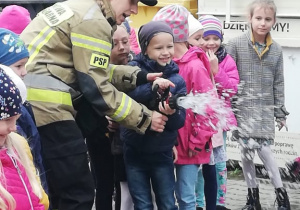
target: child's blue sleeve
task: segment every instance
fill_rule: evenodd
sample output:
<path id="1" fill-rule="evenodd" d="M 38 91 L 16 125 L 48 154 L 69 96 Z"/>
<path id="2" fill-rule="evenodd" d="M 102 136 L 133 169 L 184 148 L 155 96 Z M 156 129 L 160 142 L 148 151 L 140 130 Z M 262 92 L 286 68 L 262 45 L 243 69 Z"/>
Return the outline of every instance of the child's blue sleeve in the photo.
<path id="1" fill-rule="evenodd" d="M 129 92 L 128 95 L 129 96 L 133 99 L 139 103 L 141 103 L 145 105 L 147 105 L 152 98 L 153 93 L 152 92 L 152 85 L 151 83 L 147 83 L 136 87 L 133 91 Z"/>

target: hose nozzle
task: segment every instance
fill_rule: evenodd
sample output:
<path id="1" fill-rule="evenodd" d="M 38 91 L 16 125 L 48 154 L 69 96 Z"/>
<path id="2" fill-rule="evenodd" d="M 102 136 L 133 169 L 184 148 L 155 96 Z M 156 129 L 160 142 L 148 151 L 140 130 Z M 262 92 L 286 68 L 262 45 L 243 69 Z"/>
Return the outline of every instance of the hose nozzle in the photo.
<path id="1" fill-rule="evenodd" d="M 179 109 L 178 100 L 180 97 L 184 97 L 187 95 L 185 94 L 175 94 L 177 95 L 172 95 L 169 99 L 168 103 L 171 109 Z"/>

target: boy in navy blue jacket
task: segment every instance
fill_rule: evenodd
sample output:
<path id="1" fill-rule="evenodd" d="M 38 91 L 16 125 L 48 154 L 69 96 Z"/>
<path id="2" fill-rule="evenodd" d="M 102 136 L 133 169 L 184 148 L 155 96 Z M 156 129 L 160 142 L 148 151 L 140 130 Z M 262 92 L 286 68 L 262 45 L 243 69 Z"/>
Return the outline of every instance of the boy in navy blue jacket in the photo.
<path id="1" fill-rule="evenodd" d="M 172 150 L 175 144 L 177 137 L 177 130 L 183 126 L 185 121 L 185 110 L 181 109 L 176 110 L 172 110 L 166 102 L 160 102 L 158 107 L 153 107 L 153 100 L 156 96 L 156 92 L 152 90 L 156 83 L 150 83 L 139 86 L 133 91 L 129 93 L 130 97 L 152 109 L 156 109 L 168 116 L 168 121 L 166 122 L 164 131 L 160 133 L 155 132 L 148 129 L 144 135 L 141 135 L 132 130 L 121 128 L 121 138 L 124 142 L 124 156 L 129 188 L 134 204 L 136 210 L 153 210 L 151 191 L 151 184 L 155 195 L 156 201 L 158 209 L 174 210 L 178 208 L 175 204 L 174 191 L 175 180 Z M 176 85 L 170 89 L 171 94 L 186 94 L 186 89 L 185 80 L 178 74 L 179 70 L 177 65 L 172 61 L 174 50 L 173 34 L 171 29 L 167 24 L 157 21 L 151 21 L 140 28 L 138 35 L 142 51 L 129 65 L 139 66 L 144 71 L 149 72 L 163 72 L 163 78 L 168 79 Z"/>

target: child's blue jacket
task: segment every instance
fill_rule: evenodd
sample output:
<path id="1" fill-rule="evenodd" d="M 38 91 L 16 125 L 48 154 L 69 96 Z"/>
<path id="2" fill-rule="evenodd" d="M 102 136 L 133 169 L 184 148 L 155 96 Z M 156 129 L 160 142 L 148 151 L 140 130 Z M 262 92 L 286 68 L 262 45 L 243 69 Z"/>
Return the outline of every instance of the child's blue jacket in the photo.
<path id="1" fill-rule="evenodd" d="M 35 166 L 39 171 L 39 175 L 42 183 L 42 185 L 46 193 L 48 193 L 48 187 L 47 185 L 45 172 L 42 159 L 41 150 L 41 142 L 39 134 L 36 126 L 31 106 L 28 102 L 25 102 L 21 107 L 21 116 L 18 118 L 17 123 L 17 132 L 21 135 L 27 140 L 32 153 L 33 159 Z"/>
<path id="2" fill-rule="evenodd" d="M 172 115 L 168 115 L 168 120 L 165 126 L 165 130 L 161 133 L 155 132 L 148 129 L 144 135 L 139 134 L 133 130 L 121 127 L 121 139 L 128 145 L 135 147 L 138 151 L 143 152 L 150 153 L 163 152 L 171 150 L 177 140 L 177 130 L 183 126 L 185 122 L 185 109 L 179 109 Z M 182 77 L 178 74 L 179 70 L 177 64 L 173 61 L 169 64 L 164 67 L 159 65 L 154 61 L 145 56 L 140 53 L 134 60 L 129 63 L 129 65 L 134 66 L 139 66 L 141 70 L 150 73 L 159 72 L 163 72 L 163 78 L 167 79 L 174 83 L 175 87 L 170 89 L 171 95 L 182 94 L 186 94 L 186 86 L 185 82 Z M 128 93 L 128 95 L 138 102 L 143 104 L 153 111 L 153 107 L 150 107 L 151 101 L 156 94 L 152 91 L 152 83 L 148 83 L 136 87 L 136 89 Z M 158 107 L 155 109 L 158 110 Z"/>

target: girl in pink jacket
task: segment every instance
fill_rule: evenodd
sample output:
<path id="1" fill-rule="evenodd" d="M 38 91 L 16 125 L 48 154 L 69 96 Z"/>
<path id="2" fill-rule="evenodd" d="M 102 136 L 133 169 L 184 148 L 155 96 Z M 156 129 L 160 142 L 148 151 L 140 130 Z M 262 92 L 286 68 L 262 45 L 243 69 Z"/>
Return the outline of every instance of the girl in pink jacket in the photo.
<path id="1" fill-rule="evenodd" d="M 214 111 L 207 106 L 205 116 L 200 115 L 193 113 L 190 109 L 186 110 L 186 119 L 184 127 L 178 130 L 178 144 L 177 148 L 178 152 L 178 159 L 175 163 L 176 169 L 176 177 L 177 179 L 175 189 L 177 200 L 179 205 L 179 209 L 186 210 L 195 210 L 195 185 L 197 178 L 199 165 L 205 163 L 209 163 L 212 149 L 211 137 L 217 131 L 213 128 L 219 120 L 214 117 Z M 186 83 L 187 92 L 198 93 L 205 93 L 211 91 L 214 87 L 209 74 L 209 62 L 205 53 L 205 52 L 197 47 L 190 47 L 187 42 L 188 36 L 188 16 L 189 12 L 184 7 L 177 5 L 170 5 L 165 7 L 164 7 L 154 16 L 153 20 L 164 21 L 173 29 L 174 37 L 174 45 L 175 49 L 174 60 L 179 67 L 179 73 L 184 79 Z M 214 126 L 210 126 L 212 122 Z"/>
<path id="2" fill-rule="evenodd" d="M 20 115 L 22 100 L 18 89 L 6 73 L 0 68 L 0 210 L 43 210 L 48 209 L 49 203 L 48 198 L 41 185 L 33 164 L 30 149 L 25 139 L 17 134 L 12 132 L 16 130 L 16 121 Z"/>
<path id="3" fill-rule="evenodd" d="M 226 153 L 226 141 L 227 131 L 231 128 L 237 125 L 236 119 L 231 108 L 231 104 L 230 100 L 232 96 L 236 94 L 239 81 L 239 77 L 237 67 L 235 62 L 231 56 L 227 54 L 225 48 L 221 45 L 223 37 L 221 21 L 212 15 L 206 15 L 199 18 L 198 24 L 200 23 L 203 28 L 200 32 L 201 34 L 201 38 L 196 38 L 197 32 L 194 36 L 190 33 L 189 43 L 194 46 L 201 47 L 206 53 L 210 63 L 211 76 L 216 86 L 219 97 L 224 100 L 228 111 L 226 118 L 226 127 L 225 127 L 222 135 L 213 139 L 213 143 L 214 149 L 213 148 L 217 185 L 217 197 L 215 210 L 228 210 L 225 206 L 227 172 L 226 163 L 227 158 Z M 203 180 L 202 170 L 199 170 L 196 191 L 197 210 L 202 210 L 204 206 L 203 192 L 204 184 L 204 180 L 207 181 L 206 179 Z M 214 144 L 216 139 L 221 139 L 221 144 Z M 208 199 L 206 199 L 206 204 L 207 206 Z M 189 28 L 193 27 L 191 24 Z"/>

